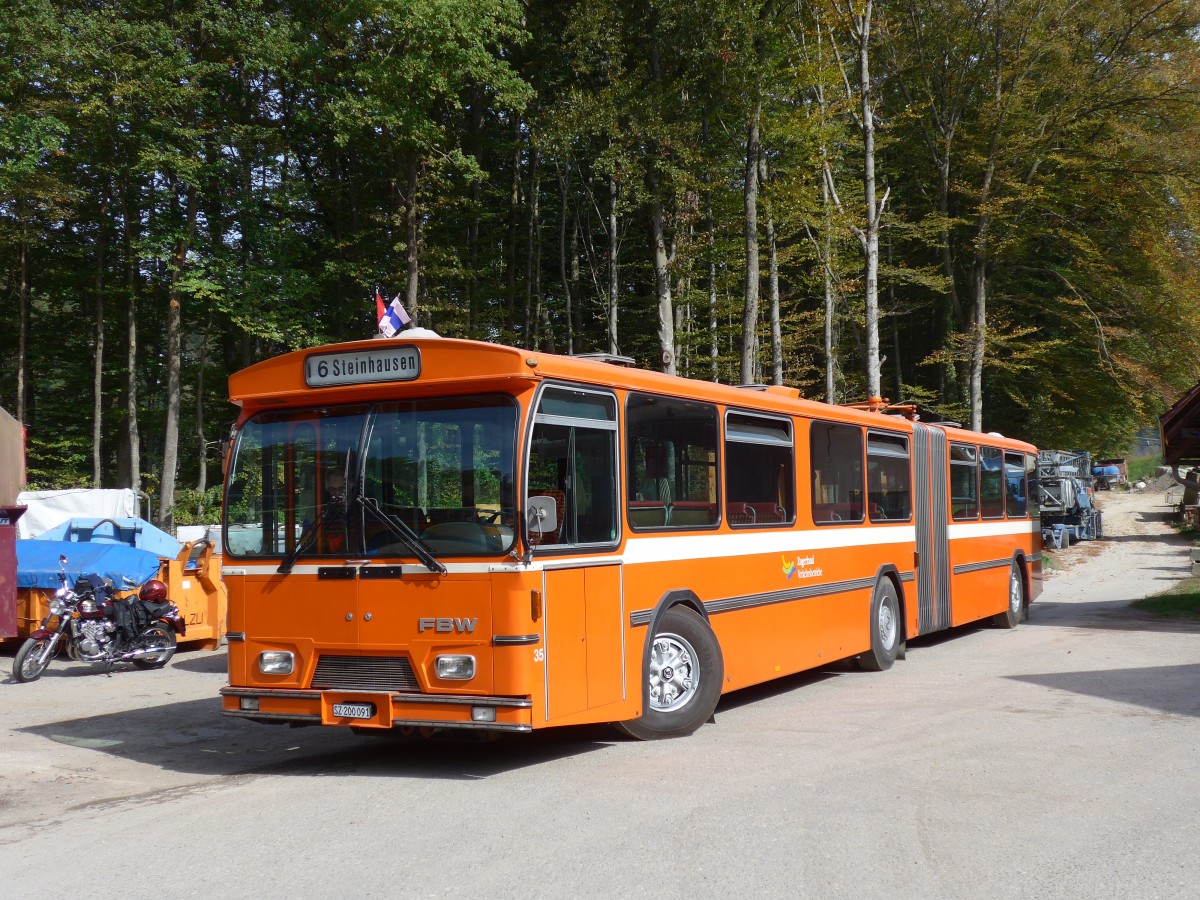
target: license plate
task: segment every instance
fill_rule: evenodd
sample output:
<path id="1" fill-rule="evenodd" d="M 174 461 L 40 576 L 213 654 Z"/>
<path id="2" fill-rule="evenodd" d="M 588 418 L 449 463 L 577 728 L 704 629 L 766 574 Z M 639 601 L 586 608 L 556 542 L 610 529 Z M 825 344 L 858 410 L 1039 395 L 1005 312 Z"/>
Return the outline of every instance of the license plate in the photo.
<path id="1" fill-rule="evenodd" d="M 373 704 L 365 703 L 335 703 L 333 706 L 333 713 L 335 717 L 359 719 L 369 719 L 373 717 L 375 713 L 375 708 Z"/>

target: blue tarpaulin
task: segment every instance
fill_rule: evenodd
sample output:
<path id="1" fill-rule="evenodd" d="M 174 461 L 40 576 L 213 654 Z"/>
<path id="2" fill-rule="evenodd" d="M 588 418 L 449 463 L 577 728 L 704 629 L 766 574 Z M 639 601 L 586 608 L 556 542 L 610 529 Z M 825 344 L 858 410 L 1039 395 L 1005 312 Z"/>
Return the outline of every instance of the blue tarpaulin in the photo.
<path id="1" fill-rule="evenodd" d="M 143 519 L 135 518 L 97 519 L 80 517 L 68 520 L 36 537 L 35 540 L 100 544 L 122 544 L 151 552 L 160 557 L 171 559 L 177 558 L 182 548 L 180 542 Z"/>
<path id="2" fill-rule="evenodd" d="M 157 554 L 120 543 L 85 543 L 36 539 L 16 541 L 18 589 L 56 589 L 61 583 L 58 576 L 60 572 L 59 555 L 65 555 L 68 560 L 65 568 L 69 585 L 73 586 L 78 578 L 85 574 L 96 574 L 111 580 L 116 588 L 123 589 L 129 585 L 122 579 L 127 578 L 140 585 L 158 574 L 160 563 Z"/>

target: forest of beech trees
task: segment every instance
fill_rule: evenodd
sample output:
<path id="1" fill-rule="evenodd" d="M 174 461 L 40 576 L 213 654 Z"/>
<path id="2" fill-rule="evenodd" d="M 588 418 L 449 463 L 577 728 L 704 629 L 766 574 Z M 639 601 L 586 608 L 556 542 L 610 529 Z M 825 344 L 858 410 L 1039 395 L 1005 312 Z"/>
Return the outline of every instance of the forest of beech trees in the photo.
<path id="1" fill-rule="evenodd" d="M 226 401 L 227 374 L 281 351 L 375 334 L 375 288 L 402 299 L 416 323 L 447 336 L 488 340 L 559 353 L 609 351 L 634 357 L 640 365 L 706 381 L 788 383 L 814 399 L 851 403 L 873 395 L 921 404 L 922 415 L 1057 446 L 1115 452 L 1200 377 L 1200 0 L 247 0 L 65 2 L 7 0 L 0 20 L 0 404 L 27 426 L 30 486 L 137 487 L 150 493 L 162 524 L 214 518 L 220 447 L 236 411 Z"/>

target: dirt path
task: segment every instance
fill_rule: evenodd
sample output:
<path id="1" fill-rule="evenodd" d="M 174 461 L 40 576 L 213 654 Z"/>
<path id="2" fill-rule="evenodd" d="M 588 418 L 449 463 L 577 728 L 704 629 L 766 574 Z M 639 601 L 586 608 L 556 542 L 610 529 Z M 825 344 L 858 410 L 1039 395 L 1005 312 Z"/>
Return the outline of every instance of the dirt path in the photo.
<path id="1" fill-rule="evenodd" d="M 1105 492 L 1098 494 L 1097 505 L 1103 512 L 1103 540 L 1076 543 L 1063 551 L 1047 551 L 1046 555 L 1054 568 L 1047 573 L 1044 597 L 1048 604 L 1088 602 L 1111 604 L 1131 601 L 1160 593 L 1190 574 L 1189 539 L 1178 535 L 1170 523 L 1175 514 L 1163 491 L 1144 491 L 1139 493 Z"/>

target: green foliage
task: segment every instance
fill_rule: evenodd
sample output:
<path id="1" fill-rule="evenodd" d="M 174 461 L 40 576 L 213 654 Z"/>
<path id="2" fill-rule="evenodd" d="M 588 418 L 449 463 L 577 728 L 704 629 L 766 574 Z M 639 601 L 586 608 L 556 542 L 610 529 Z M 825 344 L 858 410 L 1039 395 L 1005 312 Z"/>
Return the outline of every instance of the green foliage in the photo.
<path id="1" fill-rule="evenodd" d="M 1155 456 L 1137 457 L 1128 458 L 1126 464 L 1129 482 L 1148 481 L 1158 475 L 1158 469 L 1163 465 L 1162 456 L 1156 455 Z"/>
<path id="2" fill-rule="evenodd" d="M 212 525 L 221 519 L 222 487 L 218 484 L 201 492 L 195 489 L 185 488 L 177 490 L 174 520 L 176 525 Z"/>
<path id="3" fill-rule="evenodd" d="M 757 118 L 767 174 L 758 199 L 764 299 L 767 295 L 766 222 L 776 235 L 784 380 L 813 397 L 825 396 L 825 273 L 831 281 L 835 392 L 848 401 L 863 397 L 865 332 L 861 254 L 851 228 L 863 198 L 852 48 L 839 39 L 838 4 L 685 0 L 353 0 L 347 3 L 92 3 L 13 0 L 0 11 L 0 286 L 0 404 L 15 409 L 21 313 L 27 313 L 24 366 L 31 481 L 53 487 L 92 483 L 92 423 L 100 410 L 100 483 L 130 483 L 127 396 L 133 387 L 143 489 L 162 483 L 168 350 L 165 324 L 175 286 L 183 325 L 179 484 L 199 485 L 204 443 L 223 436 L 238 411 L 225 404 L 225 376 L 282 350 L 372 335 L 375 291 L 417 296 L 419 322 L 447 334 L 557 350 L 607 349 L 610 248 L 617 248 L 618 348 L 649 368 L 661 365 L 649 213 L 662 210 L 680 373 L 732 382 L 740 376 L 747 126 Z M 1199 108 L 1194 72 L 1197 4 L 1179 0 L 1148 7 L 1133 0 L 974 2 L 879 4 L 873 37 L 880 185 L 890 192 L 881 241 L 880 290 L 884 393 L 945 418 L 969 423 L 974 286 L 986 285 L 987 332 L 982 391 L 983 427 L 1044 444 L 1120 454 L 1131 436 L 1200 378 Z M 771 341 L 765 302 L 752 336 L 761 370 L 770 373 Z M 179 491 L 177 522 L 212 508 L 211 487 L 202 498 Z M 105 343 L 99 399 L 93 389 L 97 315 Z M 617 231 L 609 234 L 610 177 L 616 185 Z M 132 371 L 126 359 L 132 321 L 138 342 Z M 826 170 L 843 207 L 821 194 Z"/>
<path id="4" fill-rule="evenodd" d="M 1162 594 L 1132 602 L 1131 606 L 1135 609 L 1164 618 L 1188 621 L 1200 620 L 1200 578 L 1187 578 Z"/>

